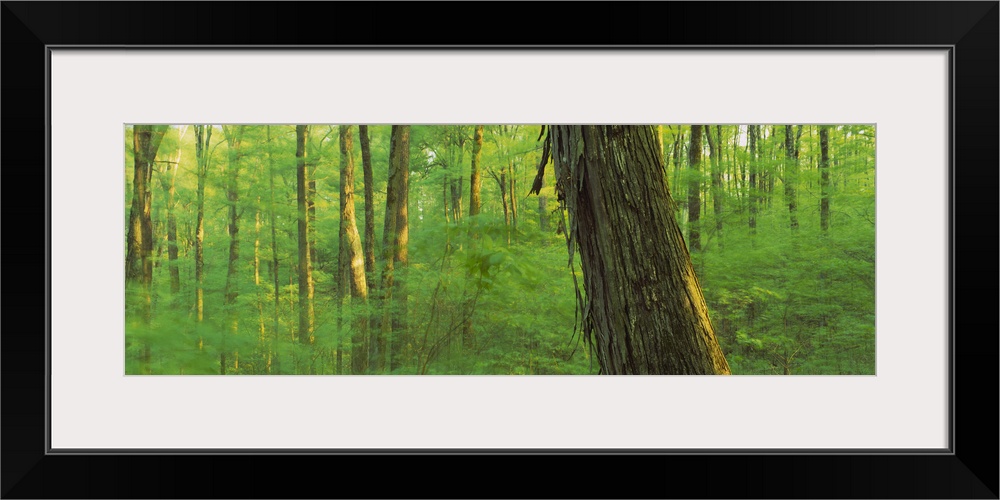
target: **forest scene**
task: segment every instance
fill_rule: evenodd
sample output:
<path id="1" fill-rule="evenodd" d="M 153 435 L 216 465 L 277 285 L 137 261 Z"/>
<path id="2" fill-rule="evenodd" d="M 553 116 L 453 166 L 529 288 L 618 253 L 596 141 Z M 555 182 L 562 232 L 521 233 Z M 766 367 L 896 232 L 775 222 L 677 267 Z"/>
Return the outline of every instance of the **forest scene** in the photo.
<path id="1" fill-rule="evenodd" d="M 124 128 L 125 373 L 131 375 L 545 375 L 598 374 L 871 375 L 875 373 L 875 125 L 809 124 L 532 125 L 136 124 Z"/>

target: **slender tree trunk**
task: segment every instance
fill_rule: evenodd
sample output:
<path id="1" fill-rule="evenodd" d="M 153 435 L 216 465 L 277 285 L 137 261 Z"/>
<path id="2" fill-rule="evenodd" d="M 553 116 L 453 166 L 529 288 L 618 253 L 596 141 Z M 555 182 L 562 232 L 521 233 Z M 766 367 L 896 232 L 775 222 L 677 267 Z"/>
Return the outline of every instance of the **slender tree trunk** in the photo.
<path id="1" fill-rule="evenodd" d="M 204 238 L 205 234 L 204 219 L 205 187 L 210 160 L 210 141 L 213 128 L 209 125 L 195 125 L 196 141 L 197 183 L 197 213 L 196 217 L 195 254 L 196 298 L 195 303 L 197 320 L 200 324 L 204 318 Z"/>
<path id="2" fill-rule="evenodd" d="M 795 150 L 795 139 L 793 135 L 793 125 L 785 125 L 785 143 L 784 190 L 785 197 L 789 212 L 790 227 L 793 232 L 798 230 L 799 226 L 797 215 L 797 197 L 798 165 Z"/>
<path id="3" fill-rule="evenodd" d="M 271 228 L 271 278 L 274 282 L 274 310 L 271 317 L 271 327 L 272 343 L 268 350 L 268 359 L 274 358 L 274 370 L 280 374 L 280 358 L 274 348 L 278 341 L 279 312 L 281 307 L 281 283 L 278 278 L 278 271 L 280 264 L 278 257 L 278 228 L 275 221 L 277 217 L 275 213 L 277 206 L 274 200 L 274 157 L 271 147 L 271 126 L 267 125 L 267 158 L 268 184 L 271 189 L 270 210 L 268 224 Z"/>
<path id="4" fill-rule="evenodd" d="M 384 266 L 382 276 L 383 308 L 385 312 L 381 323 L 382 337 L 381 341 L 387 343 L 388 347 L 379 350 L 388 355 L 389 370 L 392 371 L 401 366 L 402 356 L 407 339 L 406 330 L 406 297 L 404 272 L 408 261 L 408 216 L 407 211 L 408 195 L 409 143 L 410 125 L 393 125 L 391 133 L 389 171 L 386 212 L 383 236 L 383 248 Z"/>
<path id="5" fill-rule="evenodd" d="M 710 126 L 705 125 L 705 135 L 708 140 L 710 150 L 711 162 L 711 193 L 713 205 L 713 217 L 715 224 L 716 237 L 719 243 L 720 250 L 724 248 L 723 241 L 723 201 L 722 197 L 724 192 L 723 183 L 721 161 L 722 138 L 720 125 L 716 125 L 716 134 L 714 138 Z"/>
<path id="6" fill-rule="evenodd" d="M 368 284 L 374 284 L 375 261 L 375 241 L 374 230 L 375 220 L 372 164 L 369 133 L 367 125 L 359 125 L 359 134 L 362 157 L 364 188 L 365 217 L 364 238 L 364 262 Z"/>
<path id="7" fill-rule="evenodd" d="M 820 150 L 821 154 L 819 167 L 820 171 L 820 187 L 821 191 L 820 214 L 820 222 L 821 230 L 825 233 L 829 230 L 830 206 L 830 169 L 829 146 L 829 126 L 821 126 L 819 130 L 820 142 Z"/>
<path id="8" fill-rule="evenodd" d="M 395 268 L 394 257 L 396 242 L 396 220 L 398 212 L 394 209 L 398 201 L 398 176 L 399 160 L 397 126 L 393 126 L 390 142 L 390 155 L 388 169 L 386 189 L 386 205 L 383 229 L 382 256 L 383 267 L 381 275 L 381 283 L 379 288 L 381 292 L 381 301 L 380 308 L 383 314 L 379 321 L 379 333 L 377 337 L 375 350 L 377 363 L 372 369 L 379 372 L 383 371 L 386 367 L 390 354 L 389 350 L 393 345 L 392 318 L 393 281 Z"/>
<path id="9" fill-rule="evenodd" d="M 508 188 L 507 175 L 505 171 L 501 171 L 500 176 L 493 175 L 494 179 L 497 182 L 500 193 L 504 217 L 505 225 L 509 227 L 511 223 L 510 207 L 508 203 Z"/>
<path id="10" fill-rule="evenodd" d="M 481 197 L 482 175 L 481 162 L 484 133 L 484 125 L 477 125 L 474 130 L 473 139 L 473 147 L 470 174 L 470 205 L 469 212 L 470 216 L 478 215 L 481 210 Z M 474 348 L 475 338 L 471 314 L 462 325 L 461 345 L 463 352 L 469 352 Z M 472 245 L 475 246 L 478 235 L 477 229 L 473 228 L 471 235 L 473 239 Z M 472 299 L 466 297 L 467 308 Z M 479 224 L 477 220 L 473 225 Z"/>
<path id="11" fill-rule="evenodd" d="M 254 287 L 258 317 L 258 345 L 267 357 L 267 334 L 264 307 L 264 291 L 261 286 L 261 236 L 263 225 L 263 215 L 262 196 L 258 194 L 255 201 L 254 234 L 253 260 L 254 272 Z M 255 184 L 263 180 L 264 172 L 264 165 L 257 160 L 252 182 Z M 264 367 L 268 372 L 270 368 L 269 359 Z"/>
<path id="12" fill-rule="evenodd" d="M 452 218 L 452 211 L 449 206 L 450 190 L 451 181 L 446 170 L 444 177 L 442 184 L 442 194 L 443 214 L 445 222 L 451 222 Z M 444 168 L 446 169 L 449 167 L 445 166 Z"/>
<path id="13" fill-rule="evenodd" d="M 747 196 L 747 162 L 739 162 L 739 142 L 742 132 L 738 126 L 733 138 L 732 161 L 733 159 L 732 172 L 735 179 L 733 192 L 737 193 L 738 201 L 738 209 L 742 215 Z"/>
<path id="14" fill-rule="evenodd" d="M 464 163 L 464 147 L 465 139 L 460 125 L 458 129 L 459 136 L 456 141 L 458 148 L 458 160 L 456 164 L 458 176 L 450 181 L 451 199 L 451 205 L 453 214 L 453 218 L 457 223 L 463 216 L 462 202 L 463 186 L 461 173 Z"/>
<path id="15" fill-rule="evenodd" d="M 266 325 L 265 320 L 263 291 L 261 285 L 261 273 L 260 244 L 262 225 L 263 227 L 262 217 L 261 198 L 259 195 L 256 200 L 255 220 L 254 253 L 254 277 L 255 291 L 258 313 L 258 321 L 259 345 L 266 350 Z"/>
<path id="16" fill-rule="evenodd" d="M 585 330 L 604 374 L 728 374 L 730 370 L 716 339 L 705 301 L 680 229 L 674 217 L 673 202 L 663 175 L 664 167 L 656 145 L 654 126 L 550 126 L 558 191 L 563 195 L 570 214 L 571 236 L 581 253 L 588 313 Z"/>
<path id="17" fill-rule="evenodd" d="M 228 233 L 230 238 L 228 263 L 224 295 L 224 304 L 231 334 L 237 334 L 239 318 L 236 304 L 239 294 L 239 278 L 238 274 L 240 245 L 239 236 L 239 191 L 238 187 L 242 139 L 245 127 L 241 125 L 228 129 L 224 125 L 223 130 L 226 137 L 228 149 L 228 155 L 226 183 L 226 194 L 229 214 Z M 227 360 L 226 333 L 223 331 L 220 354 L 220 374 L 227 374 Z M 235 367 L 238 371 L 238 350 L 235 354 Z"/>
<path id="18" fill-rule="evenodd" d="M 700 173 L 700 166 L 702 155 L 702 149 L 703 125 L 691 125 L 691 132 L 689 158 L 690 167 L 688 187 L 688 226 L 690 251 L 695 252 L 701 251 L 700 227 L 700 209 L 701 203 L 700 194 L 701 188 Z"/>
<path id="19" fill-rule="evenodd" d="M 308 224 L 308 235 L 307 233 L 311 271 L 318 265 L 316 235 L 316 207 L 315 202 L 317 195 L 316 172 L 317 167 L 315 164 L 310 167 L 307 162 L 308 173 L 307 171 L 307 179 L 308 182 L 306 200 L 307 204 Z M 306 146 L 308 149 L 308 140 Z"/>
<path id="20" fill-rule="evenodd" d="M 307 160 L 308 125 L 296 125 L 297 190 L 298 230 L 298 272 L 299 342 L 310 345 L 313 341 L 313 321 L 314 316 L 313 301 L 312 263 L 310 250 L 308 200 L 309 180 Z"/>
<path id="21" fill-rule="evenodd" d="M 462 202 L 462 177 L 449 180 L 449 187 L 451 199 L 451 218 L 456 222 L 460 221 L 463 215 Z"/>
<path id="22" fill-rule="evenodd" d="M 374 185 L 369 133 L 367 125 L 359 125 L 359 132 L 362 155 L 364 186 L 365 220 L 363 250 L 366 281 L 370 293 L 377 288 L 375 250 L 375 238 L 374 227 L 375 223 L 374 200 Z M 383 353 L 380 349 L 385 348 L 380 336 L 380 325 L 376 317 L 370 315 L 368 327 L 368 371 L 376 373 L 383 369 L 382 357 Z"/>
<path id="23" fill-rule="evenodd" d="M 766 165 L 761 168 L 761 182 L 765 195 L 763 200 L 766 208 L 771 209 L 775 182 L 775 166 L 778 156 L 775 152 L 776 148 L 781 149 L 777 142 L 777 126 L 772 125 L 769 138 L 773 139 L 765 142 L 768 146 L 768 151 L 767 155 L 768 161 Z"/>
<path id="24" fill-rule="evenodd" d="M 280 290 L 279 273 L 279 262 L 276 231 L 275 174 L 274 167 L 274 163 L 271 145 L 270 125 L 266 127 L 267 139 L 267 151 L 269 167 L 270 206 L 269 223 L 271 235 L 272 269 L 274 303 L 273 314 L 273 335 L 277 336 L 279 323 Z"/>
<path id="25" fill-rule="evenodd" d="M 460 221 L 463 216 L 462 207 L 462 173 L 464 158 L 464 146 L 465 140 L 463 126 L 447 126 L 447 133 L 445 137 L 447 154 L 444 192 L 446 211 L 446 220 Z"/>
<path id="26" fill-rule="evenodd" d="M 396 231 L 394 261 L 394 300 L 396 313 L 393 318 L 392 330 L 396 333 L 398 340 L 394 345 L 399 354 L 393 353 L 393 368 L 403 363 L 402 355 L 407 351 L 406 347 L 409 343 L 407 295 L 406 277 L 408 264 L 408 233 L 409 229 L 408 214 L 408 206 L 410 146 L 410 126 L 400 126 L 397 151 L 398 165 L 397 171 L 398 179 L 398 194 L 396 208 Z"/>
<path id="27" fill-rule="evenodd" d="M 254 285 L 260 285 L 260 234 L 262 225 L 261 210 L 261 200 L 258 195 L 256 202 L 254 225 L 254 250 L 253 255 Z"/>
<path id="28" fill-rule="evenodd" d="M 757 215 L 759 206 L 760 194 L 758 183 L 757 145 L 759 136 L 760 125 L 748 125 L 749 162 L 748 200 L 749 214 L 749 225 L 750 233 L 752 237 L 756 235 L 757 221 Z"/>
<path id="29" fill-rule="evenodd" d="M 229 254 L 225 292 L 225 304 L 230 305 L 235 304 L 239 293 L 238 287 L 239 243 L 239 222 L 240 216 L 239 205 L 239 194 L 238 183 L 239 179 L 241 150 L 244 126 L 237 126 L 235 130 L 227 131 L 224 127 L 228 148 L 228 155 L 226 192 L 229 216 L 228 233 L 230 237 Z"/>
<path id="30" fill-rule="evenodd" d="M 516 191 L 516 180 L 515 167 L 513 159 L 508 159 L 508 172 L 509 184 L 508 195 L 510 200 L 511 224 L 512 228 L 516 233 L 517 223 L 517 217 L 518 211 L 517 204 L 517 200 L 515 195 Z"/>
<path id="31" fill-rule="evenodd" d="M 364 264 L 364 256 L 355 217 L 354 186 L 353 141 L 351 126 L 341 125 L 339 129 L 340 161 L 340 234 L 338 272 L 338 306 L 343 314 L 345 300 L 350 297 L 350 307 L 354 317 L 351 336 L 351 369 L 353 374 L 361 374 L 367 370 L 370 354 L 366 345 L 368 334 L 368 313 L 363 311 L 367 304 L 368 292 Z M 373 357 L 377 360 L 377 352 Z M 377 343 L 372 348 L 377 349 Z"/>
<path id="32" fill-rule="evenodd" d="M 166 199 L 167 225 L 167 247 L 171 294 L 175 297 L 180 291 L 180 276 L 178 264 L 177 220 L 175 211 L 176 199 L 176 179 L 181 153 L 179 146 L 176 152 L 164 166 L 160 180 Z M 179 135 L 182 139 L 184 134 L 182 129 Z"/>
<path id="33" fill-rule="evenodd" d="M 482 182 L 480 165 L 482 153 L 484 125 L 477 125 L 474 132 L 473 147 L 473 154 L 471 162 L 470 181 L 470 200 L 469 215 L 474 216 L 480 214 L 481 206 L 480 195 Z"/>

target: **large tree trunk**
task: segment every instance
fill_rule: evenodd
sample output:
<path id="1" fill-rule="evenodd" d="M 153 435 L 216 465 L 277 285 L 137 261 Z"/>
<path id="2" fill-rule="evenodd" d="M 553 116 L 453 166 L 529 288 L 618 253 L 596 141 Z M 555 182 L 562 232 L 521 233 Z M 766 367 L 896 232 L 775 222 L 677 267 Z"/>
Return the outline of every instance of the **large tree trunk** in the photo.
<path id="1" fill-rule="evenodd" d="M 482 153 L 484 125 L 477 125 L 474 132 L 473 149 L 473 154 L 471 163 L 470 180 L 470 198 L 469 215 L 472 216 L 479 214 L 481 209 L 481 204 L 480 195 L 482 182 L 480 165 Z"/>
<path id="2" fill-rule="evenodd" d="M 785 125 L 785 142 L 784 190 L 785 198 L 789 212 L 790 227 L 793 231 L 797 231 L 799 227 L 797 215 L 797 198 L 798 164 L 795 151 L 795 139 L 793 135 L 793 125 Z"/>
<path id="3" fill-rule="evenodd" d="M 407 211 L 410 125 L 394 125 L 391 132 L 389 170 L 385 219 L 383 238 L 383 252 L 384 266 L 382 276 L 383 309 L 385 313 L 381 321 L 381 334 L 380 344 L 388 343 L 388 348 L 380 347 L 379 352 L 386 353 L 389 358 L 389 371 L 396 370 L 401 364 L 401 359 L 406 341 L 406 297 L 404 271 L 408 261 L 408 218 Z"/>
<path id="4" fill-rule="evenodd" d="M 819 165 L 821 177 L 820 178 L 821 199 L 820 206 L 820 222 L 821 230 L 825 233 L 829 230 L 830 204 L 830 170 L 829 147 L 829 126 L 821 126 L 819 131 L 821 156 Z"/>
<path id="5" fill-rule="evenodd" d="M 197 180 L 197 213 L 196 217 L 195 254 L 196 297 L 195 302 L 197 321 L 202 322 L 204 318 L 204 238 L 205 234 L 204 219 L 205 187 L 210 160 L 211 151 L 209 149 L 211 136 L 213 128 L 209 125 L 195 125 L 196 144 Z"/>
<path id="6" fill-rule="evenodd" d="M 700 173 L 700 166 L 702 155 L 702 147 L 703 125 L 691 125 L 691 132 L 689 158 L 690 169 L 688 187 L 688 228 L 690 251 L 695 252 L 701 251 L 700 226 L 700 211 L 701 203 L 700 194 L 701 188 Z"/>
<path id="7" fill-rule="evenodd" d="M 366 305 L 368 293 L 362 246 L 355 218 L 353 145 L 352 128 L 342 124 L 339 129 L 340 161 L 340 233 L 339 254 L 338 304 L 342 313 L 345 299 L 350 296 L 354 319 L 351 337 L 351 368 L 353 374 L 360 374 L 366 371 L 369 358 L 365 343 L 368 333 L 368 314 L 361 311 Z M 377 343 L 372 348 L 377 348 Z"/>
<path id="8" fill-rule="evenodd" d="M 311 344 L 313 341 L 313 320 L 314 314 L 313 301 L 312 265 L 310 248 L 308 202 L 309 186 L 306 145 L 308 140 L 308 125 L 296 125 L 297 190 L 298 234 L 298 291 L 299 325 L 298 334 L 300 343 Z"/>
<path id="9" fill-rule="evenodd" d="M 133 198 L 131 203 L 127 243 L 126 268 L 126 285 L 138 285 L 140 316 L 144 322 L 149 323 L 151 312 L 151 290 L 153 263 L 152 258 L 153 238 L 151 214 L 152 193 L 150 189 L 152 169 L 157 151 L 168 126 L 150 125 L 135 125 L 133 133 L 134 161 Z"/>
<path id="10" fill-rule="evenodd" d="M 374 216 L 374 201 L 372 164 L 368 126 L 359 124 L 359 131 L 363 168 L 365 215 L 364 238 L 364 264 L 368 284 L 373 284 L 375 267 Z"/>
<path id="11" fill-rule="evenodd" d="M 705 302 L 679 227 L 673 216 L 673 203 L 663 175 L 664 166 L 658 151 L 652 126 L 550 126 L 557 189 L 565 200 L 571 219 L 571 237 L 580 251 L 587 301 L 585 330 L 604 374 L 728 374 L 730 370 L 716 339 Z"/>

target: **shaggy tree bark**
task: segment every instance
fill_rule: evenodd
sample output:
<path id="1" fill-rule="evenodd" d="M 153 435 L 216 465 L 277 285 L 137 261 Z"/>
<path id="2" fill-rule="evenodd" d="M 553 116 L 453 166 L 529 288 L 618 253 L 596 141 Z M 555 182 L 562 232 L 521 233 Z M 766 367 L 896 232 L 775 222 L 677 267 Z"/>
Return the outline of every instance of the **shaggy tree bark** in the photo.
<path id="1" fill-rule="evenodd" d="M 550 126 L 550 137 L 558 192 L 570 213 L 571 254 L 575 247 L 580 250 L 586 296 L 584 328 L 603 374 L 728 374 L 730 370 L 715 336 L 705 301 L 680 229 L 674 217 L 674 203 L 668 190 L 653 126 Z"/>

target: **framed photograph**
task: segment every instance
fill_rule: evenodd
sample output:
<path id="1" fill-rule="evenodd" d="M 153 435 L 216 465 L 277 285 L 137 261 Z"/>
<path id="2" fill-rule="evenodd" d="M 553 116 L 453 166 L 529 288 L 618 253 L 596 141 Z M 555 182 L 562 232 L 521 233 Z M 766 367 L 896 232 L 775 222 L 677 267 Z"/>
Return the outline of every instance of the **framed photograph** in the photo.
<path id="1" fill-rule="evenodd" d="M 503 27 L 546 15 L 511 3 L 462 11 L 484 36 L 470 44 L 452 44 L 432 26 L 443 13 L 426 5 L 335 4 L 336 17 L 323 18 L 314 3 L 223 4 L 4 2 L 4 162 L 8 176 L 8 261 L 45 275 L 13 279 L 3 357 L 3 497 L 301 497 L 316 485 L 264 479 L 269 476 L 354 477 L 372 470 L 394 471 L 386 486 L 337 481 L 330 496 L 879 497 L 998 498 L 996 436 L 995 423 L 996 321 L 957 299 L 996 295 L 981 279 L 993 269 L 998 152 L 998 2 L 657 4 L 573 5 L 585 24 L 540 22 L 545 41 L 498 34 Z M 644 470 L 636 484 L 580 478 L 533 483 L 509 479 L 563 464 L 598 469 L 616 478 Z M 478 493 L 425 481 L 437 474 L 470 478 L 488 488 Z M 188 481 L 213 469 L 253 480 Z"/>

